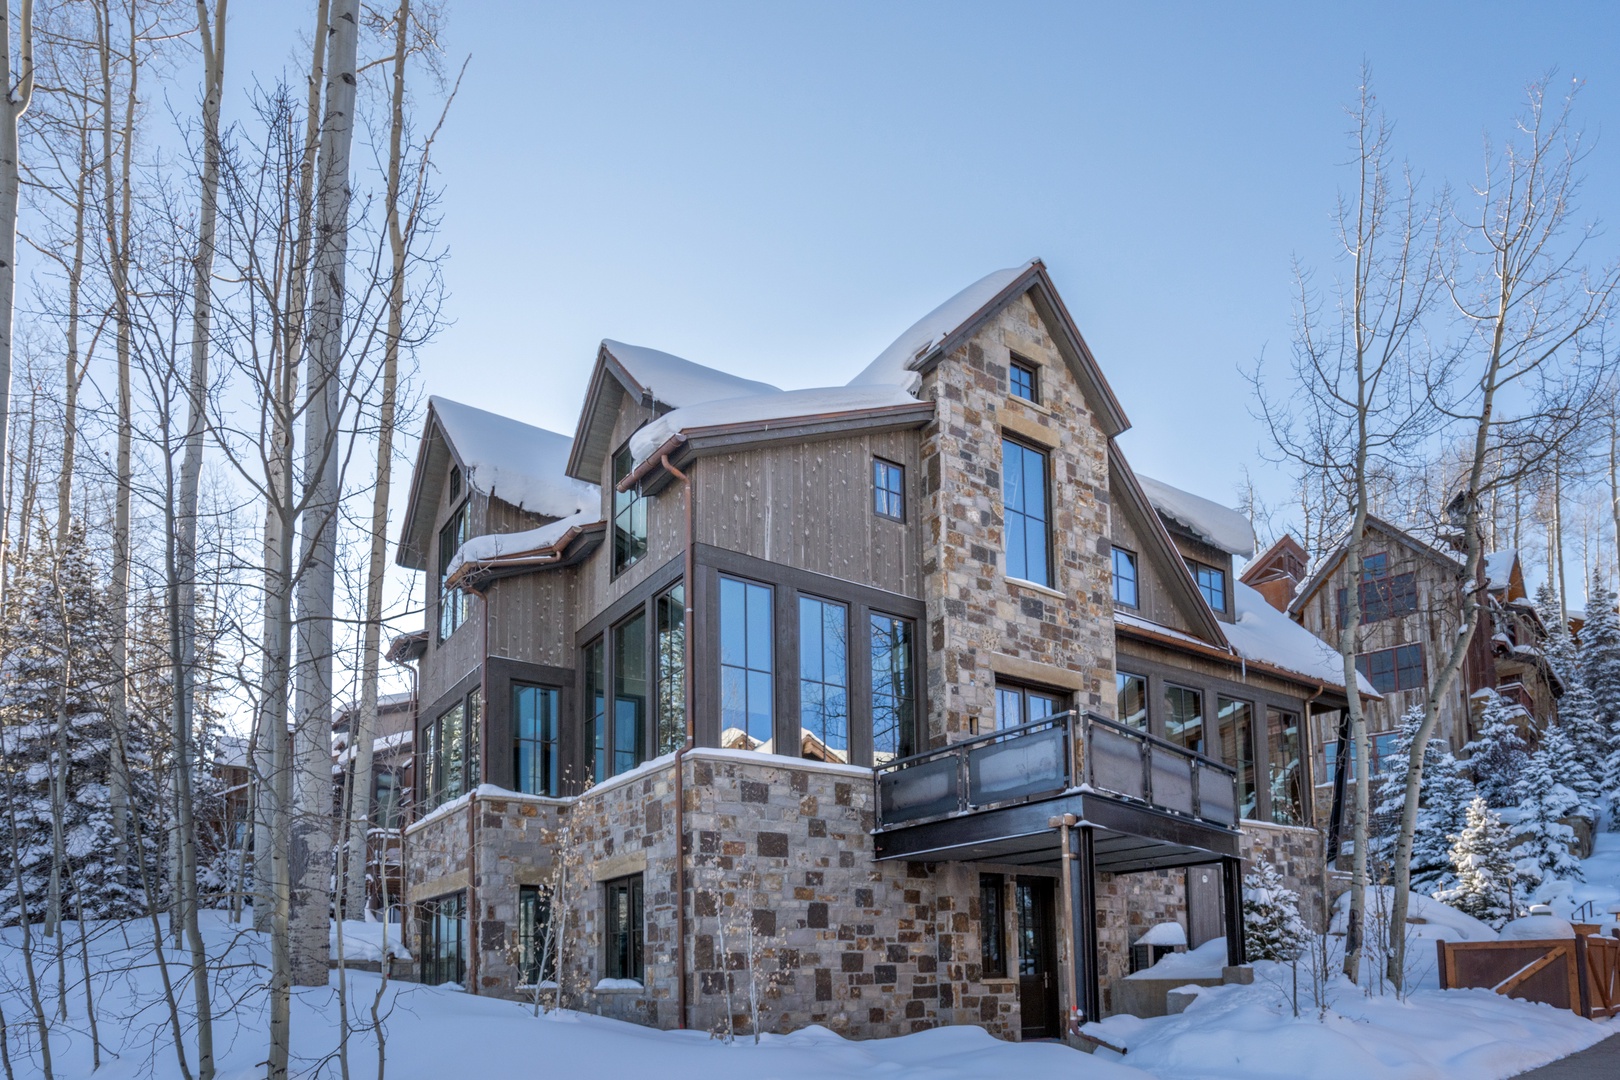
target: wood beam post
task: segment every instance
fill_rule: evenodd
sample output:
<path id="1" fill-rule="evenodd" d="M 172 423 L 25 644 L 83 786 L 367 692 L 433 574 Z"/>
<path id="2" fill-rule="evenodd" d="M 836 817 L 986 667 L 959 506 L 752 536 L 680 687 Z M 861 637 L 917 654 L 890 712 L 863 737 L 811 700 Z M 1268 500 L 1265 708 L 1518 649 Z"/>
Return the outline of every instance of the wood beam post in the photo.
<path id="1" fill-rule="evenodd" d="M 1093 829 L 1083 825 L 1069 830 L 1072 857 L 1069 861 L 1070 878 L 1067 882 L 1072 899 L 1072 930 L 1079 997 L 1080 1024 L 1101 1019 L 1100 982 L 1098 959 L 1094 833 Z"/>
<path id="2" fill-rule="evenodd" d="M 1228 856 L 1222 858 L 1225 921 L 1228 966 L 1241 966 L 1246 961 L 1246 949 L 1242 908 L 1242 859 Z"/>

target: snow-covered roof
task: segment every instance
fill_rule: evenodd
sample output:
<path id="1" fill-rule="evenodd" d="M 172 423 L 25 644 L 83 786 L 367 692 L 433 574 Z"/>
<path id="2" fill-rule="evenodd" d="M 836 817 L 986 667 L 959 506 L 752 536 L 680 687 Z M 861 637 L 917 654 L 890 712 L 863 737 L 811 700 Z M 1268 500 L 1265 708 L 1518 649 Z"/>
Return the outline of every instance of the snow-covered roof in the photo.
<path id="1" fill-rule="evenodd" d="M 1484 566 L 1488 588 L 1494 591 L 1508 588 L 1511 584 L 1512 569 L 1518 558 L 1518 553 L 1515 549 L 1488 553 L 1484 557 Z"/>
<path id="2" fill-rule="evenodd" d="M 1263 663 L 1341 688 L 1344 683 L 1342 658 L 1339 653 L 1286 615 L 1271 606 L 1257 590 L 1241 582 L 1234 582 L 1234 595 L 1237 618 L 1235 622 L 1223 624 L 1222 628 L 1236 652 L 1245 659 Z M 1378 692 L 1364 676 L 1358 673 L 1357 678 L 1360 691 L 1365 695 L 1377 696 Z"/>
<path id="3" fill-rule="evenodd" d="M 248 752 L 249 740 L 239 736 L 221 736 L 218 740 L 215 751 L 215 761 L 218 766 L 232 768 L 248 768 Z"/>
<path id="4" fill-rule="evenodd" d="M 429 403 L 468 473 L 468 482 L 488 494 L 520 508 L 546 517 L 567 517 L 587 508 L 601 505 L 598 486 L 566 476 L 565 471 L 572 444 L 570 437 L 435 395 Z"/>
<path id="5" fill-rule="evenodd" d="M 1156 510 L 1205 541 L 1225 552 L 1246 558 L 1253 555 L 1255 548 L 1254 531 L 1248 519 L 1238 511 L 1177 488 L 1137 472 L 1136 477 Z"/>
<path id="6" fill-rule="evenodd" d="M 922 380 L 916 369 L 934 347 L 959 329 L 1036 264 L 1033 259 L 1021 264 L 993 272 L 963 289 L 914 323 L 850 381 L 849 386 L 889 385 L 902 387 L 908 393 L 915 393 Z"/>
<path id="7" fill-rule="evenodd" d="M 677 408 L 702 402 L 777 392 L 779 388 L 768 383 L 747 379 L 658 350 L 605 339 L 602 345 L 636 384 L 641 393 L 668 407 Z"/>
<path id="8" fill-rule="evenodd" d="M 919 404 L 918 399 L 901 387 L 889 385 L 864 385 L 781 391 L 704 402 L 676 409 L 647 424 L 633 435 L 629 444 L 635 462 L 639 465 L 676 434 L 711 427 L 785 420 L 815 416 L 827 416 Z"/>
<path id="9" fill-rule="evenodd" d="M 464 564 L 486 562 L 508 555 L 539 553 L 553 547 L 572 531 L 602 521 L 599 509 L 594 505 L 579 512 L 534 529 L 513 532 L 481 535 L 470 538 L 456 552 L 448 565 L 446 573 L 453 576 Z"/>

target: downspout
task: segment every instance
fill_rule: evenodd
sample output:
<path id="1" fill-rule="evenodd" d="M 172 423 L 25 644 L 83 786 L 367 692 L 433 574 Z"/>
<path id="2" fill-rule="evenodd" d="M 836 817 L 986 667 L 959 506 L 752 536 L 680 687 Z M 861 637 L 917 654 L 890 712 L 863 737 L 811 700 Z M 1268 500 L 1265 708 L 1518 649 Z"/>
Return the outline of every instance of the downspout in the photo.
<path id="1" fill-rule="evenodd" d="M 1080 965 L 1079 944 L 1074 934 L 1076 898 L 1074 894 L 1072 874 L 1071 829 L 1079 820 L 1071 813 L 1049 820 L 1049 825 L 1055 822 L 1059 825 L 1061 834 L 1061 884 L 1063 937 L 1067 940 L 1069 962 L 1066 966 L 1067 975 L 1070 1023 L 1065 1026 L 1068 1034 L 1077 1034 L 1082 1023 L 1096 1018 L 1084 1017 L 1080 1003 L 1078 970 Z"/>
<path id="2" fill-rule="evenodd" d="M 482 661 L 479 673 L 479 714 L 477 719 L 479 751 L 476 776 L 469 777 L 468 810 L 469 863 L 467 916 L 469 923 L 467 933 L 472 946 L 469 955 L 467 982 L 467 992 L 476 995 L 478 991 L 479 958 L 477 890 L 478 885 L 477 854 L 477 791 L 482 782 L 483 765 L 489 753 L 485 719 L 489 711 L 487 668 L 489 656 L 488 629 L 490 604 L 487 593 L 480 596 Z"/>
<path id="3" fill-rule="evenodd" d="M 683 681 L 686 729 L 686 740 L 674 755 L 674 771 L 676 863 L 676 920 L 678 1011 L 678 1029 L 686 1029 L 688 1015 L 687 940 L 685 892 L 684 809 L 684 757 L 695 743 L 694 704 L 695 700 L 693 646 L 695 578 L 695 545 L 694 488 L 689 477 L 674 466 L 665 452 L 660 459 L 663 468 L 685 486 L 685 539 L 683 591 L 683 632 L 684 638 Z"/>

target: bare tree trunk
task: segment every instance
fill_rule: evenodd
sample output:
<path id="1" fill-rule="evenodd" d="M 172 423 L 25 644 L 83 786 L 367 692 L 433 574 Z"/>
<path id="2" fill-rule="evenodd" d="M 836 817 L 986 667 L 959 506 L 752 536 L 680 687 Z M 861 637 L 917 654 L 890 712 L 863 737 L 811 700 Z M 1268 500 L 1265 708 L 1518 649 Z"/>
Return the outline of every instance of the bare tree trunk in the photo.
<path id="1" fill-rule="evenodd" d="M 8 96 L 0 111 L 0 465 L 9 459 L 9 423 L 13 357 L 13 316 L 16 282 L 16 237 L 21 179 L 18 131 L 20 118 L 30 104 L 34 85 L 32 0 L 21 0 L 20 57 L 14 86 L 11 51 L 11 20 L 9 4 L 0 10 L 0 86 Z M 6 531 L 0 527 L 0 567 L 7 563 Z M 10 509 L 0 492 L 0 522 L 8 522 Z M 4 610 L 5 575 L 0 572 L 0 611 Z"/>
<path id="2" fill-rule="evenodd" d="M 1616 548 L 1616 582 L 1620 585 L 1620 408 L 1611 402 L 1609 413 L 1609 442 L 1608 469 L 1610 493 L 1610 506 L 1614 527 L 1614 537 Z"/>

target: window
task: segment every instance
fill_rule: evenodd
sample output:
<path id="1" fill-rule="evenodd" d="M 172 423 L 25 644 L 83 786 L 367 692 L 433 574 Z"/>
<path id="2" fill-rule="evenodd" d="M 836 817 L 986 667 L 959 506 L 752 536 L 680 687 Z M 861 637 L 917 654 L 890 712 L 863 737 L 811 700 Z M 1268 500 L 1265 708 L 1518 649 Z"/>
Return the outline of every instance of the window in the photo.
<path id="1" fill-rule="evenodd" d="M 612 459 L 613 505 L 613 574 L 616 575 L 636 562 L 646 553 L 648 535 L 646 511 L 646 501 L 638 489 L 619 491 L 617 485 L 630 474 L 633 460 L 628 444 L 617 452 Z"/>
<path id="2" fill-rule="evenodd" d="M 524 986 L 557 982 L 557 944 L 552 935 L 550 893 L 549 888 L 540 886 L 520 886 L 518 910 L 518 965 L 520 970 L 519 981 Z"/>
<path id="3" fill-rule="evenodd" d="M 605 916 L 606 964 L 606 977 L 612 979 L 626 979 L 640 981 L 644 978 L 643 878 L 640 874 L 608 882 L 604 885 L 606 906 Z"/>
<path id="4" fill-rule="evenodd" d="M 1225 585 L 1226 576 L 1224 570 L 1187 559 L 1187 565 L 1192 572 L 1199 590 L 1214 611 L 1224 613 L 1227 609 Z"/>
<path id="5" fill-rule="evenodd" d="M 980 874 L 980 936 L 982 975 L 986 978 L 1005 978 L 1007 974 L 1005 906 L 1005 880 L 1001 874 Z"/>
<path id="6" fill-rule="evenodd" d="M 720 578 L 721 638 L 721 742 L 723 747 L 772 751 L 774 730 L 773 630 L 772 589 L 764 585 L 724 576 Z"/>
<path id="7" fill-rule="evenodd" d="M 439 579 L 438 605 L 439 609 L 439 641 L 447 640 L 466 620 L 470 610 L 470 596 L 462 589 L 447 590 L 446 584 L 452 559 L 469 538 L 469 505 L 464 501 L 440 530 L 438 545 Z"/>
<path id="8" fill-rule="evenodd" d="M 1047 521 L 1047 459 L 1045 454 L 1010 439 L 1003 438 L 1002 479 L 1005 519 L 1006 576 L 1049 587 Z"/>
<path id="9" fill-rule="evenodd" d="M 1394 732 L 1371 735 L 1371 757 L 1374 762 L 1374 773 L 1384 773 L 1393 765 L 1398 735 Z"/>
<path id="10" fill-rule="evenodd" d="M 516 790 L 528 794 L 555 796 L 561 795 L 558 729 L 558 694 L 555 689 L 516 683 L 513 687 L 513 707 L 515 778 Z"/>
<path id="11" fill-rule="evenodd" d="M 1324 766 L 1325 782 L 1330 783 L 1334 782 L 1338 759 L 1338 753 L 1339 743 L 1336 737 L 1324 743 Z M 1347 748 L 1348 766 L 1346 782 L 1353 782 L 1356 777 L 1356 757 L 1354 743 L 1347 740 L 1345 744 Z"/>
<path id="12" fill-rule="evenodd" d="M 800 716 L 804 756 L 818 760 L 847 763 L 849 758 L 848 691 L 848 611 L 844 605 L 802 595 L 799 599 L 799 655 Z"/>
<path id="13" fill-rule="evenodd" d="M 1009 391 L 1012 396 L 1018 397 L 1038 404 L 1039 398 L 1038 371 L 1034 365 L 1016 358 L 1011 361 L 1009 368 Z"/>
<path id="14" fill-rule="evenodd" d="M 1270 763 L 1269 788 L 1271 821 L 1285 825 L 1304 825 L 1304 773 L 1300 752 L 1300 728 L 1298 715 L 1271 708 L 1267 708 L 1267 735 Z"/>
<path id="15" fill-rule="evenodd" d="M 457 702 L 424 726 L 424 752 L 422 756 L 424 808 L 428 810 L 458 798 L 481 780 L 479 756 L 480 693 L 476 688 L 461 701 Z"/>
<path id="16" fill-rule="evenodd" d="M 645 758 L 649 680 L 647 646 L 647 618 L 644 610 L 614 626 L 612 631 L 614 704 L 612 740 L 612 767 L 610 775 L 617 775 L 637 767 Z"/>
<path id="17" fill-rule="evenodd" d="M 1388 558 L 1385 552 L 1363 558 L 1363 566 L 1358 591 L 1361 608 L 1361 623 L 1368 624 L 1414 612 L 1418 609 L 1416 574 L 1411 572 L 1391 576 L 1388 572 Z M 1342 627 L 1348 622 L 1347 589 L 1342 587 L 1337 590 L 1338 624 Z"/>
<path id="18" fill-rule="evenodd" d="M 1133 608 L 1139 606 L 1138 591 L 1137 563 L 1135 554 L 1115 546 L 1112 550 L 1113 588 L 1113 596 L 1116 603 Z"/>
<path id="19" fill-rule="evenodd" d="M 904 483 L 904 471 L 902 466 L 877 458 L 873 458 L 873 477 L 874 511 L 878 516 L 900 521 L 905 520 Z"/>
<path id="20" fill-rule="evenodd" d="M 371 810 L 371 822 L 374 827 L 386 829 L 400 829 L 404 823 L 400 777 L 393 769 L 383 768 L 374 772 L 374 799 Z"/>
<path id="21" fill-rule="evenodd" d="M 874 764 L 881 764 L 916 752 L 913 662 L 913 625 L 910 620 L 873 612 L 870 616 L 871 714 Z"/>
<path id="22" fill-rule="evenodd" d="M 583 649 L 583 689 L 584 713 L 581 744 L 586 750 L 591 771 L 586 779 L 588 784 L 607 778 L 607 755 L 605 713 L 605 648 L 602 639 L 598 638 Z"/>
<path id="23" fill-rule="evenodd" d="M 1203 706 L 1203 694 L 1199 690 L 1167 684 L 1164 691 L 1165 703 L 1165 729 L 1164 738 L 1196 753 L 1204 753 Z"/>
<path id="24" fill-rule="evenodd" d="M 1357 670 L 1370 681 L 1380 694 L 1425 688 L 1424 658 L 1419 645 L 1404 645 L 1362 654 L 1357 659 Z"/>
<path id="25" fill-rule="evenodd" d="M 1065 710 L 1066 702 L 1064 695 L 1030 686 L 998 680 L 996 686 L 996 728 L 1001 730 L 1042 720 Z"/>
<path id="26" fill-rule="evenodd" d="M 656 753 L 660 755 L 674 752 L 684 744 L 686 735 L 685 666 L 685 608 L 684 583 L 678 583 L 657 597 L 655 604 L 655 614 L 658 726 Z"/>
<path id="27" fill-rule="evenodd" d="M 1236 769 L 1238 811 L 1242 818 L 1254 818 L 1257 814 L 1257 795 L 1255 781 L 1255 752 L 1252 704 L 1219 696 L 1217 702 L 1218 731 L 1222 761 Z"/>
<path id="28" fill-rule="evenodd" d="M 1388 575 L 1388 553 L 1377 553 L 1372 555 L 1365 556 L 1362 561 L 1362 572 L 1361 577 L 1363 581 L 1373 581 Z"/>
<path id="29" fill-rule="evenodd" d="M 1116 671 L 1116 715 L 1119 722 L 1143 731 L 1148 730 L 1147 696 L 1148 690 L 1147 679 L 1143 676 Z"/>
<path id="30" fill-rule="evenodd" d="M 421 959 L 421 981 L 428 985 L 463 982 L 465 975 L 465 893 L 457 893 L 425 902 L 419 906 L 418 943 Z"/>

